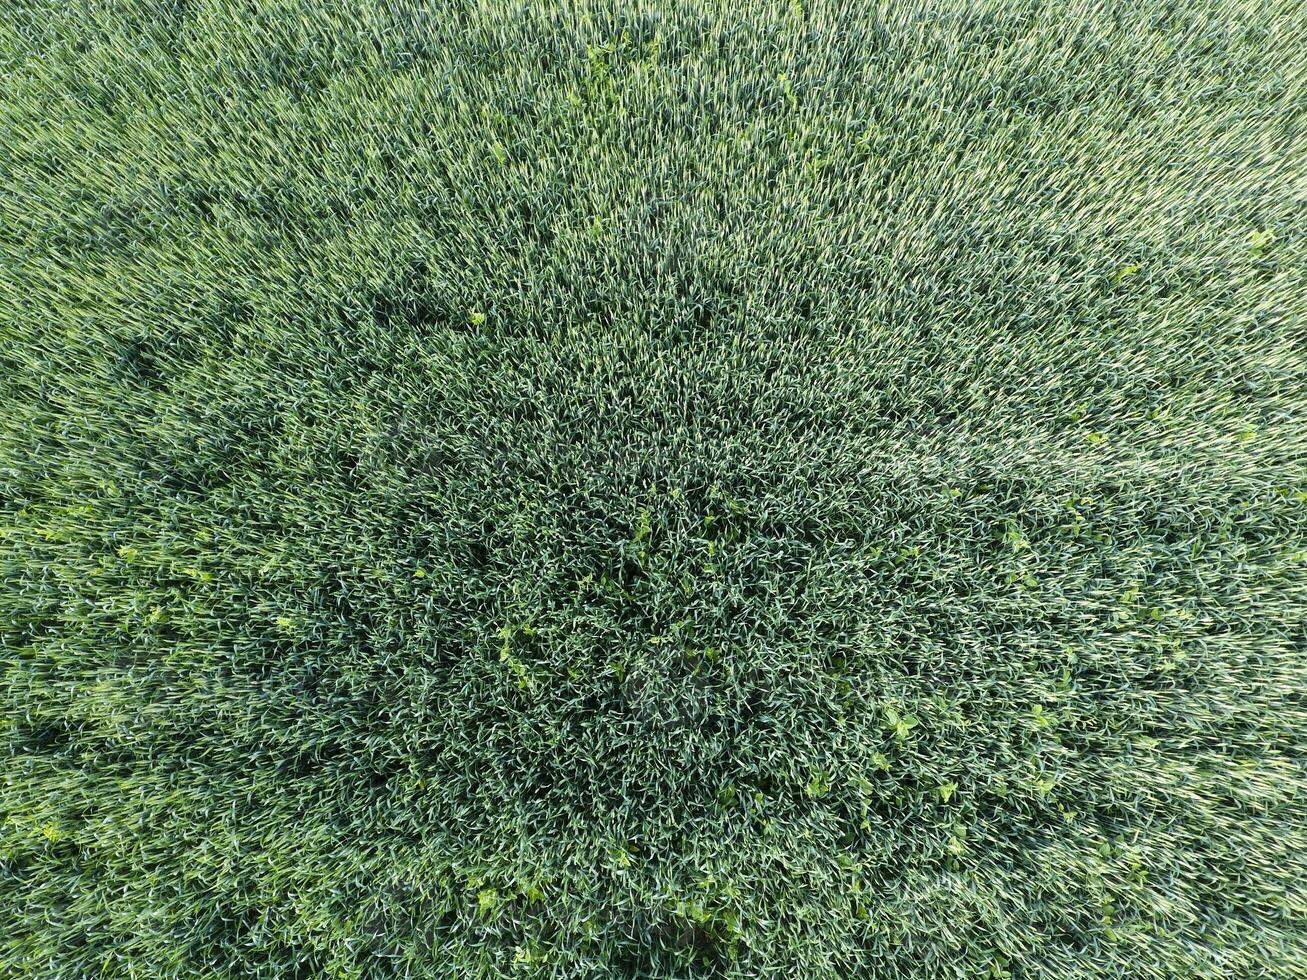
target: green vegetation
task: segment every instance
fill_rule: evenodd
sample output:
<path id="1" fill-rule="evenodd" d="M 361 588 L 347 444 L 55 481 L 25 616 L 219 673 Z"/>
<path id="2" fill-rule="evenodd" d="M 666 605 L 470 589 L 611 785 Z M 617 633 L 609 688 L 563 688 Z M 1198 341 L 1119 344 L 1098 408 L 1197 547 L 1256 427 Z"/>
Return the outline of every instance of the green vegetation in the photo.
<path id="1" fill-rule="evenodd" d="M 0 44 L 0 976 L 20 978 L 1141 978 L 1302 978 L 1307 955 L 1307 287 L 1303 279 L 1307 61 L 1295 0 L 1122 4 L 1062 2 L 588 4 L 284 0 L 9 0 Z"/>

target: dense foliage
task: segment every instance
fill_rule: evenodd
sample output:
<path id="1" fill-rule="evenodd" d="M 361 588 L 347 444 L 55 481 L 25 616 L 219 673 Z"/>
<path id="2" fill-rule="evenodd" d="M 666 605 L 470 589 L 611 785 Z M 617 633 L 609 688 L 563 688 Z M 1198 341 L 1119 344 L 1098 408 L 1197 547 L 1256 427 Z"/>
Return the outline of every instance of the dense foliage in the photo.
<path id="1" fill-rule="evenodd" d="M 638 3 L 9 0 L 0 30 L 0 969 L 5 977 L 1301 978 L 1307 951 L 1307 338 L 1303 224 L 1307 58 L 1297 2 Z"/>

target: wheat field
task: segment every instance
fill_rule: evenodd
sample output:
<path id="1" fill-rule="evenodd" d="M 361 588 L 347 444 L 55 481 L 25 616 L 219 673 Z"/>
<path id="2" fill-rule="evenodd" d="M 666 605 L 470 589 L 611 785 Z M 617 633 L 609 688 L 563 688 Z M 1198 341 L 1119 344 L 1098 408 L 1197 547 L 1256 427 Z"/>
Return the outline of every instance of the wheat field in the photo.
<path id="1" fill-rule="evenodd" d="M 1288 980 L 1307 976 L 1307 246 L 1307 13 L 1297 0 L 1158 2 L 652 3 L 348 0 L 9 0 L 0 33 L 0 975 L 17 978 L 640 978 Z"/>

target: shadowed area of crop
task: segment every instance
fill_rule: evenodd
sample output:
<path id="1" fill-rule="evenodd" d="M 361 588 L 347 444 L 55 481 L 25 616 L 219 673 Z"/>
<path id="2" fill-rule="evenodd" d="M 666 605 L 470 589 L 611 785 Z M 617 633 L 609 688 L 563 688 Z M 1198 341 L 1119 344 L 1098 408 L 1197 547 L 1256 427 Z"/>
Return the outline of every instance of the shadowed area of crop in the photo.
<path id="1" fill-rule="evenodd" d="M 10 0 L 0 39 L 0 974 L 19 978 L 1133 978 L 1300 977 L 1307 948 L 1307 705 L 1307 285 L 1303 284 L 1307 61 L 1301 5 L 1284 0 L 1165 3 L 613 3 Z"/>

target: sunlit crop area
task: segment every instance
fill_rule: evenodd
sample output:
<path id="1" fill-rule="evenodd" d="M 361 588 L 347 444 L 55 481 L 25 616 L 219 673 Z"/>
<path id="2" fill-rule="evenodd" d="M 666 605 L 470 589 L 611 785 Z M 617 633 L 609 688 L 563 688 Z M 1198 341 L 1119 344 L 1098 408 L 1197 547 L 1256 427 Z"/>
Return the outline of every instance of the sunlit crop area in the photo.
<path id="1" fill-rule="evenodd" d="M 8 0 L 0 38 L 0 976 L 19 978 L 645 978 L 1170 980 L 1302 977 L 1307 957 L 1307 247 L 1307 17 L 1293 0 L 1164 2 L 651 3 Z"/>

